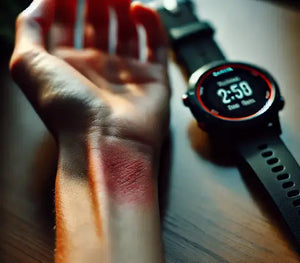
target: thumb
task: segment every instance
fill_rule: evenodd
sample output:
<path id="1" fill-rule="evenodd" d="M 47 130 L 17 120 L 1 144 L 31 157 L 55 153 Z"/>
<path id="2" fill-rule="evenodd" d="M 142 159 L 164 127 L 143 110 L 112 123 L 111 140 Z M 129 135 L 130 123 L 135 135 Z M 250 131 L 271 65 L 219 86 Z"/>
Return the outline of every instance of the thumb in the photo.
<path id="1" fill-rule="evenodd" d="M 19 76 L 19 72 L 23 71 L 24 67 L 28 66 L 37 55 L 41 53 L 46 53 L 45 47 L 45 43 L 46 35 L 49 29 L 54 18 L 55 6 L 55 2 L 52 0 L 34 0 L 29 7 L 22 12 L 18 17 L 16 23 L 16 36 L 15 47 L 10 63 L 10 68 L 13 76 L 18 82 Z"/>
<path id="2" fill-rule="evenodd" d="M 89 101 L 87 90 L 92 84 L 78 72 L 65 62 L 50 54 L 46 51 L 45 44 L 46 36 L 54 18 L 55 6 L 55 0 L 34 0 L 30 6 L 18 16 L 16 23 L 16 39 L 15 48 L 10 63 L 10 69 L 13 77 L 40 116 L 51 131 L 54 132 L 54 117 L 59 115 L 58 111 L 62 110 L 62 106 L 67 98 L 70 105 L 76 103 L 81 106 L 81 102 Z M 68 112 L 63 114 L 70 116 L 75 112 Z M 81 107 L 72 107 L 78 109 Z M 57 112 L 52 114 L 53 110 Z M 71 91 L 68 89 L 72 87 Z"/>

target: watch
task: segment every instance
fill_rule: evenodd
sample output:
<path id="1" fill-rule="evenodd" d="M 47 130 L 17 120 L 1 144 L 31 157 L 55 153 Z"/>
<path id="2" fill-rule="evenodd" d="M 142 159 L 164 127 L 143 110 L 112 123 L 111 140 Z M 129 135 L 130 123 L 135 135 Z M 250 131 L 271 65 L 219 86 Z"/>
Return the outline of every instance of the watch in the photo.
<path id="1" fill-rule="evenodd" d="M 162 7 L 157 9 L 161 19 L 167 30 L 172 47 L 179 62 L 183 65 L 190 77 L 188 91 L 183 96 L 183 103 L 190 108 L 200 127 L 216 138 L 228 141 L 245 166 L 254 172 L 280 213 L 290 230 L 298 245 L 300 245 L 300 168 L 295 159 L 280 138 L 281 131 L 278 113 L 284 106 L 284 102 L 277 84 L 273 77 L 264 69 L 247 63 L 226 61 L 225 57 L 213 38 L 214 30 L 208 22 L 199 20 L 193 11 L 193 4 L 189 1 L 181 1 L 171 8 Z"/>

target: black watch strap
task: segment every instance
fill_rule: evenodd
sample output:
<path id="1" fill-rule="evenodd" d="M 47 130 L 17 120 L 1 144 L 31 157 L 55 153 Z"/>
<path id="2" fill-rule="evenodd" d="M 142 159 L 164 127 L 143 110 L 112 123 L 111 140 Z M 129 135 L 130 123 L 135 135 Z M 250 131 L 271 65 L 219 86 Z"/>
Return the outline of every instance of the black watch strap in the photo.
<path id="1" fill-rule="evenodd" d="M 193 12 L 193 6 L 190 1 L 178 2 L 178 6 L 174 11 L 170 11 L 164 8 L 159 8 L 158 11 L 162 21 L 167 30 L 172 47 L 176 54 L 177 58 L 183 65 L 190 76 L 193 73 L 202 66 L 211 62 L 225 59 L 224 55 L 215 42 L 213 38 L 214 30 L 208 22 L 200 21 Z"/>
<path id="2" fill-rule="evenodd" d="M 238 149 L 239 153 L 251 167 L 278 208 L 285 221 L 289 227 L 298 244 L 300 244 L 300 168 L 296 161 L 282 141 L 278 136 L 269 136 L 271 137 L 266 137 L 244 140 L 238 144 Z"/>

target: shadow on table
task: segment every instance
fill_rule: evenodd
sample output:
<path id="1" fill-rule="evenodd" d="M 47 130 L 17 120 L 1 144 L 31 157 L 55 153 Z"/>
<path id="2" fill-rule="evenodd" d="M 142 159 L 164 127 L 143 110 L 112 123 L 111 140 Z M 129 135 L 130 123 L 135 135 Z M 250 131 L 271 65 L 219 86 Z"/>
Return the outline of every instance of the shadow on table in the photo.
<path id="1" fill-rule="evenodd" d="M 161 155 L 160 162 L 160 166 L 158 182 L 159 199 L 160 211 L 161 219 L 163 219 L 167 210 L 169 201 L 169 188 L 171 176 L 172 172 L 171 171 L 172 163 L 171 165 L 172 155 L 172 135 L 170 131 L 163 145 Z"/>
<path id="2" fill-rule="evenodd" d="M 41 143 L 38 147 L 34 155 L 33 167 L 35 167 L 34 172 L 32 179 L 31 186 L 31 192 L 35 200 L 37 200 L 36 204 L 38 208 L 40 217 L 41 217 L 43 223 L 49 226 L 55 226 L 55 212 L 54 208 L 55 204 L 54 202 L 55 196 L 55 181 L 57 168 L 58 156 L 58 150 L 55 142 L 53 138 L 50 134 L 46 134 Z"/>
<path id="3" fill-rule="evenodd" d="M 200 130 L 195 120 L 195 122 L 190 123 L 188 130 L 189 138 L 193 149 L 203 158 L 217 165 L 225 166 L 237 166 L 244 181 L 250 193 L 252 198 L 260 209 L 263 215 L 265 215 L 270 221 L 272 225 L 275 225 L 281 235 L 292 245 L 294 250 L 300 253 L 300 249 L 291 233 L 276 207 L 264 188 L 250 168 L 246 166 L 244 160 L 242 165 L 237 165 L 242 162 L 233 152 L 229 153 L 229 146 L 225 143 L 213 141 L 206 132 Z"/>
<path id="4" fill-rule="evenodd" d="M 228 167 L 235 166 L 236 162 L 236 156 L 229 146 L 227 141 L 222 138 L 218 141 L 214 140 L 204 131 L 199 128 L 196 121 L 192 121 L 188 127 L 188 135 L 192 148 L 203 158 L 217 165 L 222 166 Z"/>
<path id="5" fill-rule="evenodd" d="M 294 238 L 291 233 L 289 229 L 275 205 L 263 186 L 257 178 L 253 171 L 244 165 L 239 165 L 238 168 L 247 187 L 253 199 L 259 208 L 262 214 L 266 216 L 270 220 L 270 224 L 275 226 L 284 239 L 288 240 L 290 244 L 296 252 L 300 254 L 300 250 L 299 246 Z"/>
<path id="6" fill-rule="evenodd" d="M 46 131 L 44 126 L 23 95 L 13 82 L 8 71 L 8 64 L 10 52 L 6 51 L 6 55 L 0 55 L 0 81 L 1 85 L 0 94 L 0 193 L 0 262 L 31 262 L 33 256 L 37 261 L 46 262 L 53 262 L 54 237 L 54 233 L 53 229 L 54 225 L 53 216 L 54 211 L 53 200 L 53 191 L 51 183 L 44 184 L 43 178 L 45 179 L 44 175 L 53 173 L 50 167 L 46 168 L 45 164 L 49 162 L 49 158 L 41 159 L 44 153 L 50 152 L 42 145 L 43 137 Z"/>

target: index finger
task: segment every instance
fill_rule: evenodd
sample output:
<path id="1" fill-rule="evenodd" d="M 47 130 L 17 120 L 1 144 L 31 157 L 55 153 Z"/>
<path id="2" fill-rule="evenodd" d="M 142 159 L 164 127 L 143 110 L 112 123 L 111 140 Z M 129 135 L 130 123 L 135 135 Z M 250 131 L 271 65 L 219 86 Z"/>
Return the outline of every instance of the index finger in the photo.
<path id="1" fill-rule="evenodd" d="M 153 62 L 157 62 L 165 65 L 167 63 L 168 51 L 168 44 L 167 35 L 159 17 L 156 11 L 144 6 L 139 3 L 132 3 L 130 11 L 133 18 L 136 24 L 142 25 L 145 29 L 147 38 L 148 54 L 148 60 Z"/>

